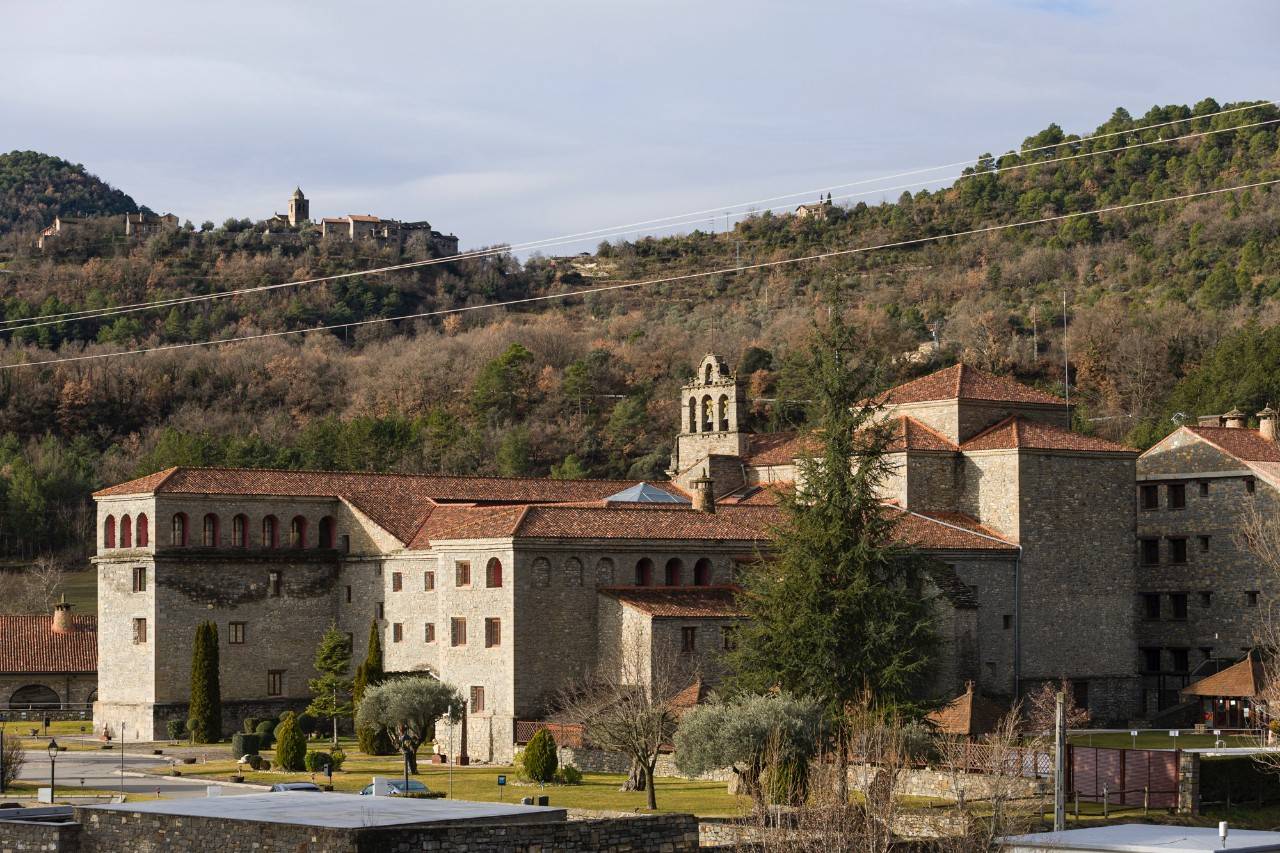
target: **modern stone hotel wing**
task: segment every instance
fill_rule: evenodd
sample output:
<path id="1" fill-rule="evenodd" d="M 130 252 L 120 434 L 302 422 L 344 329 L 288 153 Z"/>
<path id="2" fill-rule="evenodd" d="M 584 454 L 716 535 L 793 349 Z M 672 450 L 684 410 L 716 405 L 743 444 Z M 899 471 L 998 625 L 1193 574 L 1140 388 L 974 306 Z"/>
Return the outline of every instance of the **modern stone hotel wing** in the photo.
<path id="1" fill-rule="evenodd" d="M 543 719 L 558 688 L 628 646 L 650 656 L 681 655 L 712 685 L 739 611 L 734 602 L 736 571 L 745 562 L 769 558 L 771 532 L 782 519 L 776 490 L 792 482 L 805 442 L 794 434 L 755 435 L 741 429 L 742 387 L 723 359 L 711 354 L 684 390 L 670 482 L 527 479 L 189 468 L 172 468 L 98 492 L 99 686 L 95 717 L 160 737 L 168 719 L 185 719 L 193 632 L 202 620 L 218 624 L 225 722 L 305 704 L 315 645 L 331 621 L 352 636 L 356 660 L 363 656 L 372 619 L 381 631 L 387 671 L 427 671 L 459 687 L 468 698 L 467 747 L 471 760 L 509 760 L 519 720 Z M 944 645 L 930 688 L 938 696 L 956 695 L 971 680 L 987 695 L 1008 698 L 1047 679 L 1069 678 L 1080 700 L 1101 717 L 1129 717 L 1137 705 L 1133 560 L 1135 451 L 1070 431 L 1070 409 L 1057 397 L 959 365 L 887 391 L 882 410 L 898 430 L 885 510 L 899 515 L 898 536 L 936 559 L 934 598 Z"/>

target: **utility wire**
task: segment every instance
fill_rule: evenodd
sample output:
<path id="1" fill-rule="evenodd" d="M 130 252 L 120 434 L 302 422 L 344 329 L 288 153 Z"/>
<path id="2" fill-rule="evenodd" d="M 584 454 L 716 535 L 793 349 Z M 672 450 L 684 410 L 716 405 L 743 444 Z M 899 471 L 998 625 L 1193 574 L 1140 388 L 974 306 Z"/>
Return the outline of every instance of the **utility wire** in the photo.
<path id="1" fill-rule="evenodd" d="M 269 291 L 289 287 L 298 287 L 361 276 L 380 274 L 502 254 L 515 250 L 546 247 L 574 242 L 577 234 L 443 257 L 383 266 L 363 270 L 205 294 L 197 294 L 123 305 L 102 309 L 87 309 L 37 317 L 0 320 L 0 333 L 75 322 Z M 946 181 L 959 181 L 983 175 L 997 175 L 1037 166 L 1044 166 L 1104 154 L 1113 154 L 1154 145 L 1171 143 L 1227 132 L 1280 123 L 1280 117 L 1247 124 L 1192 133 L 1166 139 L 1149 140 L 1119 147 L 1080 153 L 1062 157 L 1019 163 L 1003 167 L 992 167 L 989 171 L 971 172 L 846 194 L 836 197 L 840 200 L 910 188 L 924 184 Z M 701 219 L 672 223 L 663 227 L 670 228 L 700 224 Z M 772 210 L 788 207 L 790 203 L 763 210 Z M 887 180 L 893 176 L 873 180 Z M 632 226 L 614 226 L 627 229 Z"/>
<path id="2" fill-rule="evenodd" d="M 1277 179 L 1083 211 L 964 230 L 950 233 L 838 250 L 794 258 L 769 261 L 638 281 L 617 283 L 563 293 L 534 296 L 477 305 L 420 312 L 398 316 L 324 325 L 303 329 L 285 330 L 224 339 L 173 344 L 132 350 L 90 354 L 0 365 L 1 370 L 95 360 L 209 346 L 215 346 L 322 331 L 330 331 L 403 320 L 420 319 L 472 311 L 521 305 L 662 284 L 681 282 L 718 275 L 724 275 L 895 248 L 918 245 L 954 238 L 983 234 L 1162 204 L 1280 184 Z"/>

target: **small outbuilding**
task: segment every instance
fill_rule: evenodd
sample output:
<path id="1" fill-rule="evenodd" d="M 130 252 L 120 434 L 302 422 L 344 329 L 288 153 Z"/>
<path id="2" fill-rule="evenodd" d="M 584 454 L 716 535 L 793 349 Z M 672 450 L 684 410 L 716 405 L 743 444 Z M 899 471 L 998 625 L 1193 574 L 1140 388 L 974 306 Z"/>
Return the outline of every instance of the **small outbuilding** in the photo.
<path id="1" fill-rule="evenodd" d="M 926 719 L 944 734 L 973 739 L 979 738 L 996 730 L 1007 710 L 997 703 L 977 693 L 973 681 L 968 681 L 964 692 L 942 708 L 929 714 Z"/>
<path id="2" fill-rule="evenodd" d="M 1261 662 L 1251 653 L 1242 660 L 1218 672 L 1190 684 L 1181 691 L 1184 697 L 1199 699 L 1201 707 L 1199 721 L 1212 728 L 1256 728 L 1262 725 L 1264 710 L 1260 697 L 1265 679 Z"/>

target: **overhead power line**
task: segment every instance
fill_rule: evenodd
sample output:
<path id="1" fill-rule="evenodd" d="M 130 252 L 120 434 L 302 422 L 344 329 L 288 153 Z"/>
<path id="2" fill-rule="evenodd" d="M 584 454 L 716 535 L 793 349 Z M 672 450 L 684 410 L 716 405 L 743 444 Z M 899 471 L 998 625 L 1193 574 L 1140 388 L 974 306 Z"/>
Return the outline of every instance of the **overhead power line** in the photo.
<path id="1" fill-rule="evenodd" d="M 983 234 L 1175 202 L 1280 184 L 1278 178 L 1270 180 L 1082 211 L 903 240 L 831 251 L 794 258 L 775 260 L 631 282 L 623 282 L 562 293 L 520 298 L 471 306 L 433 310 L 390 317 L 316 326 L 311 328 L 276 331 L 225 339 L 182 343 L 113 352 L 88 354 L 0 365 L 0 370 L 97 360 L 209 346 L 218 346 L 316 332 L 337 330 L 405 320 L 422 319 L 465 312 L 529 304 L 662 284 L 675 283 L 719 275 L 725 275 L 895 248 L 926 244 L 942 240 Z"/>
<path id="2" fill-rule="evenodd" d="M 0 333 L 95 319 L 270 291 L 290 287 L 299 287 L 369 275 L 375 275 L 503 254 L 515 250 L 542 248 L 574 242 L 578 234 L 441 257 L 382 266 L 362 270 L 211 293 L 182 296 L 99 309 L 86 309 L 36 317 L 0 320 Z M 1229 132 L 1280 123 L 1280 117 L 1246 124 L 1191 133 L 1166 139 L 1148 140 L 1118 147 L 1041 160 L 1027 161 L 982 172 L 971 172 L 845 194 L 834 198 L 841 200 L 899 190 L 942 181 L 959 181 L 984 175 L 995 175 L 1107 154 L 1114 154 L 1159 144 L 1167 144 Z M 701 219 L 672 223 L 664 227 L 678 227 L 701 224 Z M 1034 151 L 1080 142 L 1074 141 L 1025 150 Z M 757 213 L 788 207 L 790 203 L 752 212 Z M 1091 138 L 1117 135 L 1120 131 Z M 1233 110 L 1258 108 L 1262 104 Z M 896 176 L 887 176 L 876 180 L 886 180 Z M 1184 122 L 1189 119 L 1182 119 L 1168 124 Z M 617 228 L 629 228 L 633 226 L 613 226 Z M 601 229 L 599 234 L 612 229 Z M 930 170 L 917 170 L 911 174 Z"/>

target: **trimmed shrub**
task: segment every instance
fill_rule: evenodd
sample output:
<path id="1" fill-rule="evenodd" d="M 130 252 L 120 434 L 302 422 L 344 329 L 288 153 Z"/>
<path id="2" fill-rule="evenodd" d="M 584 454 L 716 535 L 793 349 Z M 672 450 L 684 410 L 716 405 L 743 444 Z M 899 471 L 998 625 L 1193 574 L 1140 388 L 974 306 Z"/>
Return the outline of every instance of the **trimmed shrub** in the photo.
<path id="1" fill-rule="evenodd" d="M 256 729 L 256 733 L 259 737 L 259 749 L 270 749 L 275 741 L 274 731 L 277 723 L 273 720 L 264 720 L 259 722 Z"/>
<path id="2" fill-rule="evenodd" d="M 537 731 L 526 746 L 521 757 L 522 766 L 526 775 L 531 781 L 542 783 L 554 781 L 558 762 L 555 740 L 547 729 L 543 728 Z"/>
<path id="3" fill-rule="evenodd" d="M 578 785 L 582 783 L 583 779 L 583 775 L 581 771 L 572 765 L 564 765 L 555 773 L 555 781 L 560 784 L 569 785 Z"/>
<path id="4" fill-rule="evenodd" d="M 313 750 L 306 752 L 304 760 L 305 769 L 310 773 L 324 772 L 326 766 L 332 767 L 332 761 L 329 753 L 322 751 Z"/>
<path id="5" fill-rule="evenodd" d="M 413 791 L 397 795 L 397 797 L 408 799 L 434 799 L 443 798 L 447 795 L 445 791 Z"/>
<path id="6" fill-rule="evenodd" d="M 258 753 L 259 749 L 259 739 L 257 734 L 236 733 L 232 736 L 231 743 L 231 747 L 232 757 L 238 760 L 246 755 L 254 755 Z"/>
<path id="7" fill-rule="evenodd" d="M 305 712 L 297 716 L 298 725 L 304 736 L 309 737 L 316 732 L 317 725 L 317 721 L 315 717 Z"/>
<path id="8" fill-rule="evenodd" d="M 277 738 L 276 757 L 277 764 L 284 770 L 293 771 L 300 771 L 305 768 L 306 742 L 294 714 L 289 712 L 282 723 L 277 727 L 276 734 Z"/>
<path id="9" fill-rule="evenodd" d="M 171 719 L 166 722 L 166 732 L 169 740 L 179 740 L 183 738 L 185 733 L 185 721 L 180 719 Z"/>
<path id="10" fill-rule="evenodd" d="M 256 733 L 259 722 L 255 717 L 246 717 L 242 723 L 242 731 L 247 734 L 252 734 Z"/>
<path id="11" fill-rule="evenodd" d="M 368 755 L 382 756 L 395 754 L 396 750 L 384 728 L 380 726 L 357 726 L 356 730 L 357 740 L 360 751 Z"/>
<path id="12" fill-rule="evenodd" d="M 330 754 L 331 763 L 333 771 L 336 772 L 340 770 L 347 757 L 345 751 L 340 748 L 335 748 Z"/>
<path id="13" fill-rule="evenodd" d="M 200 721 L 193 717 L 186 720 L 185 725 L 185 730 L 188 738 L 194 743 L 196 736 L 196 734 L 200 726 Z"/>

